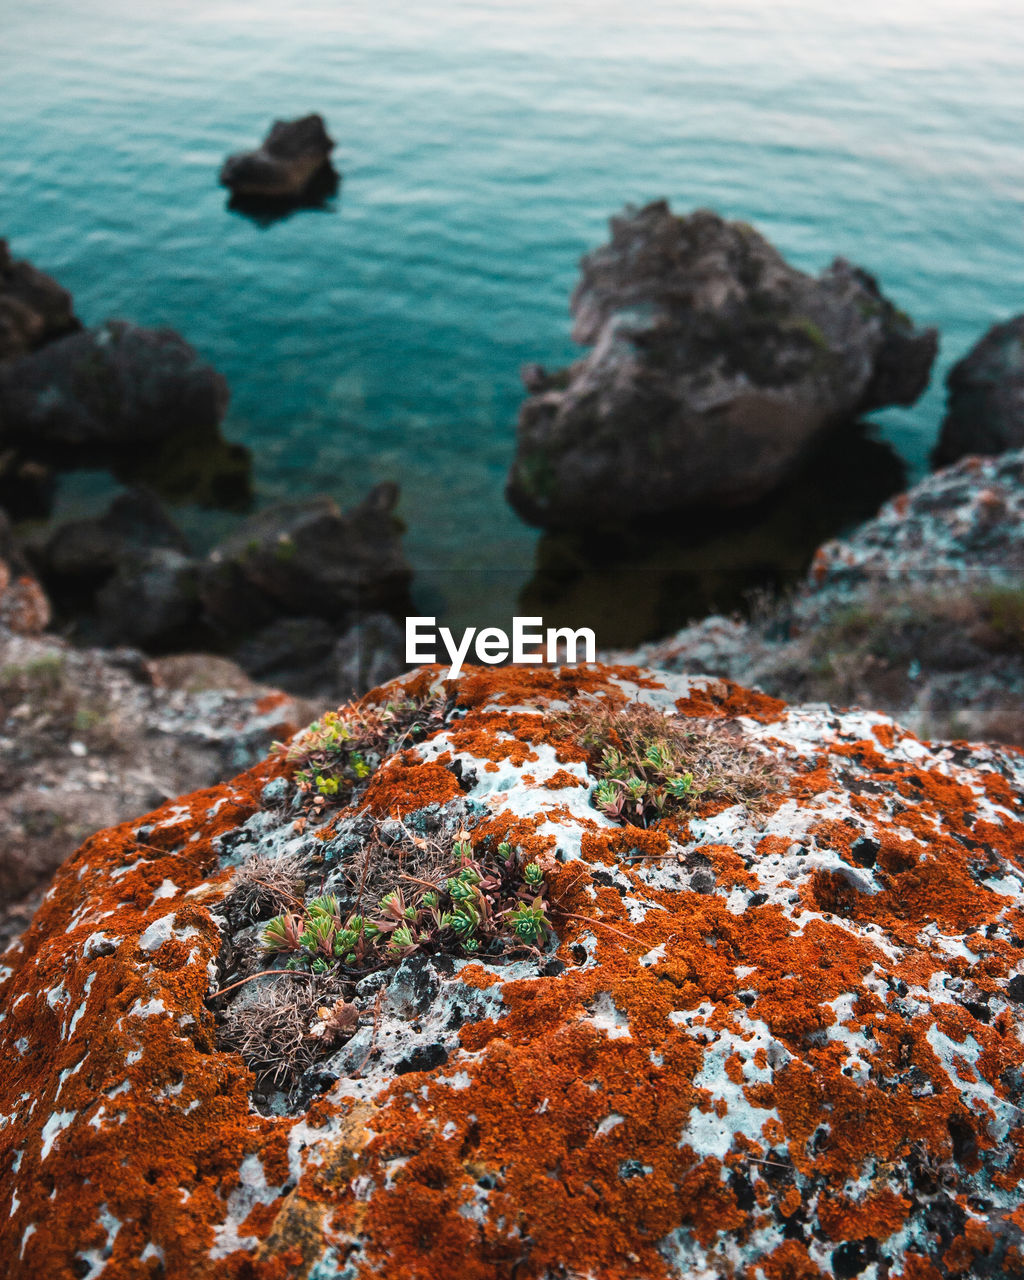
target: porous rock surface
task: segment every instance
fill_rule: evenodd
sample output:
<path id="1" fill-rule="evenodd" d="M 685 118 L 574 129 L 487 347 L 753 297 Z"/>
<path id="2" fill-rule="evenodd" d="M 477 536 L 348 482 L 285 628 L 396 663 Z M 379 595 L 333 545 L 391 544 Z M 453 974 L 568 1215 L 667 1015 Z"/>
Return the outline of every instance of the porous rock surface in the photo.
<path id="1" fill-rule="evenodd" d="M 882 708 L 924 736 L 989 737 L 1024 745 L 1024 449 L 993 457 L 968 457 L 928 477 L 884 505 L 876 516 L 847 536 L 827 542 L 817 552 L 805 583 L 783 607 L 754 622 L 716 615 L 694 623 L 665 640 L 610 655 L 612 661 L 640 662 L 660 669 L 718 674 L 786 698 L 857 702 Z M 982 615 L 1001 610 L 1003 624 L 995 631 Z"/>
<path id="2" fill-rule="evenodd" d="M 324 830 L 295 820 L 287 765 L 279 754 L 223 786 L 179 799 L 88 841 L 60 874 L 29 932 L 3 959 L 0 1250 L 13 1277 L 422 1277 L 741 1277 L 745 1280 L 807 1280 L 818 1275 L 912 1280 L 1024 1274 L 1022 1079 L 1024 756 L 982 746 L 925 744 L 881 715 L 784 704 L 713 679 L 598 667 L 547 671 L 469 671 L 452 687 L 448 720 L 419 746 L 384 761 L 352 808 L 398 818 L 472 804 L 482 809 L 475 832 L 496 831 L 537 855 L 545 867 L 556 935 L 544 955 L 511 963 L 462 959 L 416 983 L 406 963 L 361 1009 L 359 1030 L 333 1064 L 334 1083 L 299 1109 L 256 1110 L 241 1058 L 219 1050 L 208 998 L 220 979 L 222 908 L 243 845 L 281 856 L 324 844 L 353 811 L 326 810 Z M 646 831 L 619 825 L 593 807 L 588 765 L 558 738 L 556 708 L 588 697 L 643 701 L 680 716 L 715 720 L 779 763 L 779 787 L 760 816 L 720 803 Z M 423 694 L 443 673 L 427 668 L 376 696 Z"/>
<path id="3" fill-rule="evenodd" d="M 780 485 L 825 433 L 886 404 L 911 404 L 925 388 L 937 348 L 936 331 L 918 329 L 884 297 L 871 275 L 839 258 L 817 279 L 795 269 L 753 228 L 705 210 L 677 218 L 662 200 L 611 219 L 611 242 L 583 258 L 581 280 L 572 297 L 573 339 L 593 349 L 569 368 L 550 374 L 533 365 L 524 374 L 531 396 L 522 407 L 508 497 L 526 520 L 552 529 L 623 524 L 632 517 L 702 505 L 751 503 Z"/>

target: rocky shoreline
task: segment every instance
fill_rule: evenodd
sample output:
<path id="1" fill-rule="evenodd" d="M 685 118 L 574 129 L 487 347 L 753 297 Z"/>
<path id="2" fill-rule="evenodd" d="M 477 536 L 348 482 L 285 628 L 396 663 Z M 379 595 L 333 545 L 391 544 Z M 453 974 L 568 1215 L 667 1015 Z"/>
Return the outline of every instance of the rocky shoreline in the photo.
<path id="1" fill-rule="evenodd" d="M 882 466 L 855 530 L 805 512 L 802 536 L 785 527 L 797 585 L 745 614 L 701 616 L 673 635 L 581 667 L 405 671 L 401 620 L 415 608 L 395 485 L 379 485 L 347 512 L 327 496 L 251 512 L 248 451 L 221 436 L 228 387 L 179 334 L 115 321 L 83 328 L 67 292 L 0 246 L 0 509 L 0 643 L 0 938 L 10 941 L 0 969 L 0 1255 L 18 1280 L 39 1275 L 327 1280 L 331 1277 L 665 1280 L 667 1276 L 922 1279 L 1024 1275 L 1020 1195 L 1024 786 L 1024 342 L 1019 319 L 994 328 L 952 371 L 933 474 L 894 497 L 902 470 Z M 865 434 L 864 413 L 920 395 L 938 348 L 862 270 L 839 259 L 817 279 L 793 270 L 755 230 L 703 210 L 680 219 L 662 201 L 613 220 L 611 244 L 586 257 L 571 309 L 588 354 L 558 374 L 530 367 L 508 498 L 549 533 L 540 553 L 584 560 L 593 533 L 642 549 L 650 520 L 722 523 L 799 508 L 817 450 Z M 334 147 L 318 116 L 224 166 L 236 198 L 305 200 Z M 46 525 L 59 470 L 103 465 L 129 486 L 98 517 Z M 185 492 L 236 512 L 234 530 L 204 553 L 192 547 L 166 508 Z"/>

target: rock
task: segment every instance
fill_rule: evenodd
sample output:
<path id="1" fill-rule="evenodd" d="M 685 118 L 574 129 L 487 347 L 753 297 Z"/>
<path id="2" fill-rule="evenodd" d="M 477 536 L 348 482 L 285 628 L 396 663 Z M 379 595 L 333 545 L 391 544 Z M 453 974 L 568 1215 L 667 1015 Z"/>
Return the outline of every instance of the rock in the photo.
<path id="1" fill-rule="evenodd" d="M 516 455 L 507 497 L 526 520 L 550 528 L 616 527 L 657 512 L 750 503 L 766 495 L 790 475 L 812 446 L 864 413 L 888 404 L 911 404 L 925 388 L 938 345 L 935 330 L 920 331 L 882 295 L 874 278 L 839 258 L 818 280 L 794 269 L 749 225 L 726 222 L 708 210 L 677 218 L 662 201 L 612 219 L 612 242 L 582 259 L 582 277 L 572 299 L 573 339 L 594 349 L 560 375 L 529 367 L 528 385 L 539 390 L 521 408 Z"/>
<path id="2" fill-rule="evenodd" d="M 279 754 L 237 778 L 91 838 L 63 869 L 26 935 L 5 957 L 0 1028 L 3 1194 L 0 1245 L 11 1279 L 79 1273 L 99 1255 L 113 1274 L 155 1257 L 170 1276 L 374 1275 L 404 1280 L 443 1275 L 534 1280 L 570 1272 L 617 1280 L 845 1275 L 880 1258 L 892 1276 L 1012 1275 L 1021 1255 L 1019 1159 L 1024 1013 L 1018 1003 L 1022 877 L 1015 851 L 1024 837 L 1024 760 L 1018 751 L 924 743 L 882 715 L 784 704 L 715 679 L 597 668 L 561 671 L 473 670 L 443 689 L 435 669 L 386 687 L 340 722 L 366 734 L 368 706 L 416 704 L 429 723 L 413 747 L 397 735 L 370 776 L 296 817 L 265 789 L 295 768 Z M 378 846 L 376 826 L 430 806 L 460 815 L 432 847 L 451 854 L 456 837 L 486 859 L 507 835 L 516 867 L 537 862 L 552 929 L 536 950 L 459 954 L 460 943 L 395 957 L 374 973 L 256 976 L 267 965 L 250 912 L 252 876 L 302 900 L 322 892 L 325 852 L 350 832 L 353 866 L 379 876 L 398 845 Z M 712 744 L 719 767 L 762 779 L 745 803 L 708 795 L 642 829 L 623 824 L 592 801 L 602 765 L 568 733 L 575 714 L 592 725 L 663 724 Z M 479 780 L 462 796 L 442 762 L 455 759 Z M 271 1079 L 284 1054 L 293 1074 Z"/>
<path id="3" fill-rule="evenodd" d="M 54 454 L 90 459 L 101 459 L 111 451 L 144 451 L 180 435 L 188 435 L 199 429 L 213 433 L 223 417 L 229 399 L 226 381 L 173 330 L 145 328 L 113 320 L 50 343 L 40 350 L 0 365 L 0 440 L 27 448 L 39 455 Z"/>
<path id="4" fill-rule="evenodd" d="M 343 514 L 331 498 L 322 497 L 274 506 L 254 515 L 210 553 L 201 571 L 200 595 L 208 620 L 228 637 L 250 635 L 278 618 L 318 618 L 336 625 L 339 634 L 362 613 L 386 612 L 403 617 L 408 610 L 408 587 L 412 576 L 399 544 L 403 526 L 393 513 L 398 497 L 397 485 L 379 485 L 356 507 Z"/>
<path id="5" fill-rule="evenodd" d="M 286 617 L 276 619 L 234 648 L 234 657 L 249 674 L 294 694 L 324 702 L 335 702 L 357 696 L 406 670 L 404 630 L 386 613 L 363 616 L 340 636 L 336 625 L 314 617 Z"/>
<path id="6" fill-rule="evenodd" d="M 291 121 L 276 121 L 258 149 L 229 156 L 220 172 L 220 182 L 241 197 L 289 198 L 301 197 L 316 178 L 331 170 L 330 156 L 335 144 L 327 133 L 324 119 L 318 114 L 313 114 Z"/>
<path id="7" fill-rule="evenodd" d="M 954 365 L 947 376 L 948 408 L 934 456 L 935 466 L 941 466 L 968 454 L 992 455 L 1024 447 L 1024 314 L 991 328 L 966 356 Z"/>
<path id="8" fill-rule="evenodd" d="M 0 361 L 24 354 L 78 329 L 80 325 L 73 312 L 71 295 L 50 277 L 39 271 L 26 261 L 12 259 L 7 240 L 0 239 Z"/>
<path id="9" fill-rule="evenodd" d="M 183 534 L 155 495 L 145 487 L 133 487 L 114 498 L 102 516 L 63 522 L 52 531 L 38 555 L 41 572 L 55 589 L 75 597 L 89 596 L 126 561 L 144 552 L 159 549 L 172 550 L 187 556 L 190 547 Z"/>
<path id="10" fill-rule="evenodd" d="M 884 501 L 907 488 L 907 468 L 891 447 L 858 425 L 816 448 L 770 496 L 741 510 L 652 518 L 617 531 L 545 531 L 537 542 L 534 573 L 519 594 L 519 613 L 543 616 L 549 625 L 593 628 L 602 646 L 619 649 L 660 639 L 706 614 L 748 609 L 751 598 L 792 591 L 802 582 L 821 542 L 872 517 Z"/>
<path id="11" fill-rule="evenodd" d="M 656 643 L 610 654 L 610 660 L 640 662 L 671 670 L 717 674 L 757 686 L 776 696 L 879 707 L 925 736 L 998 740 L 1024 746 L 1024 449 L 993 458 L 970 457 L 931 476 L 887 504 L 854 533 L 820 547 L 805 583 L 790 600 L 764 609 L 751 621 L 714 615 Z"/>
<path id="12" fill-rule="evenodd" d="M 79 637 L 107 644 L 118 643 L 139 646 L 152 653 L 194 646 L 209 636 L 202 624 L 198 590 L 199 568 L 182 533 L 152 492 L 139 486 L 117 496 L 102 516 L 70 521 L 57 527 L 36 554 L 39 569 L 66 621 L 73 618 Z"/>
<path id="13" fill-rule="evenodd" d="M 96 611 L 101 634 L 108 643 L 137 645 L 150 653 L 169 652 L 195 645 L 202 635 L 202 615 L 199 597 L 199 566 L 195 560 L 174 549 L 153 548 L 124 560 L 96 595 Z"/>
<path id="14" fill-rule="evenodd" d="M 316 706 L 251 681 L 233 662 L 205 655 L 183 655 L 147 663 L 139 652 L 73 648 L 56 635 L 38 636 L 40 591 L 32 626 L 20 625 L 8 607 L 10 588 L 0 594 L 0 946 L 24 927 L 55 868 L 92 832 L 138 814 L 183 791 L 212 785 L 262 757 L 274 739 L 287 735 L 317 712 Z"/>

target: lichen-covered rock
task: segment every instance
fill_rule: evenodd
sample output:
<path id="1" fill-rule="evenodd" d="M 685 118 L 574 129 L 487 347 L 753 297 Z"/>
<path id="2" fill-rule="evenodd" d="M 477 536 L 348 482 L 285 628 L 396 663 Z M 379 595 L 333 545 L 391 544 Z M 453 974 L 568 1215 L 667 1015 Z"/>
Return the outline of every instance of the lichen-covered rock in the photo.
<path id="1" fill-rule="evenodd" d="M 572 298 L 573 338 L 594 349 L 574 365 L 551 376 L 531 365 L 525 377 L 532 395 L 520 413 L 517 454 L 508 485 L 508 498 L 527 521 L 552 528 L 622 525 L 635 516 L 705 504 L 735 505 L 752 502 L 776 488 L 826 433 L 886 404 L 911 404 L 925 387 L 938 345 L 935 330 L 920 331 L 884 297 L 872 276 L 839 258 L 817 280 L 792 268 L 754 229 L 704 210 L 676 218 L 663 201 L 612 219 L 612 241 L 583 259 L 581 280 Z"/>
<path id="2" fill-rule="evenodd" d="M 55 281 L 25 261 L 12 258 L 7 241 L 0 239 L 0 360 L 23 354 L 79 328 L 79 323 L 73 312 L 71 295 Z"/>
<path id="3" fill-rule="evenodd" d="M 323 118 L 316 113 L 291 121 L 276 121 L 257 150 L 229 155 L 222 168 L 219 181 L 237 196 L 281 199 L 301 197 L 311 183 L 326 171 L 331 171 L 330 156 L 335 144 L 328 134 Z"/>
<path id="4" fill-rule="evenodd" d="M 1024 447 L 1024 314 L 992 327 L 964 357 L 954 365 L 947 376 L 948 408 L 934 456 L 935 465 L 943 465 L 969 454 L 991 455 Z"/>
<path id="5" fill-rule="evenodd" d="M 926 736 L 992 738 L 1024 746 L 1024 450 L 989 458 L 970 457 L 927 478 L 893 500 L 851 534 L 820 547 L 803 587 L 791 598 L 750 621 L 713 615 L 661 641 L 614 655 L 615 660 L 638 662 L 669 670 L 712 673 L 760 687 L 778 697 L 878 706 Z"/>
<path id="6" fill-rule="evenodd" d="M 283 754 L 218 788 L 183 798 L 90 840 L 61 872 L 30 930 L 4 960 L 0 1097 L 0 1249 L 10 1277 L 245 1277 L 249 1280 L 414 1277 L 789 1280 L 823 1276 L 924 1280 L 1024 1274 L 1022 1074 L 1024 757 L 1010 750 L 923 743 L 881 715 L 786 705 L 715 680 L 599 667 L 550 672 L 469 671 L 455 684 L 424 670 L 343 713 L 335 729 L 419 700 L 424 722 L 336 796 L 297 791 Z M 288 882 L 297 903 L 366 855 L 370 830 L 381 858 L 458 839 L 526 854 L 542 868 L 552 930 L 536 951 L 410 952 L 360 979 L 341 1005 L 319 1010 L 297 1042 L 321 1057 L 290 1092 L 259 1091 L 239 1054 L 223 1049 L 223 1022 L 246 993 L 248 1026 L 263 1007 L 277 1018 L 314 977 L 288 969 L 236 985 L 236 958 L 262 908 L 238 886 Z M 731 802 L 709 786 L 644 827 L 630 826 L 595 784 L 617 766 L 566 729 L 581 717 L 623 728 L 636 701 L 672 719 L 677 742 L 704 741 L 725 774 L 730 750 L 774 785 L 756 801 Z"/>

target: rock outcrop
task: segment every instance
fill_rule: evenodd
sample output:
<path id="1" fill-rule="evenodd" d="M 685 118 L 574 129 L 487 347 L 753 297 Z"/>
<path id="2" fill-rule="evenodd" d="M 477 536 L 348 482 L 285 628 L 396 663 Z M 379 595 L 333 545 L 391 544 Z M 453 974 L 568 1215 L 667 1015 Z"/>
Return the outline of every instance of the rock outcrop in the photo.
<path id="1" fill-rule="evenodd" d="M 911 1280 L 1024 1273 L 1022 1074 L 1024 761 L 1018 751 L 924 743 L 882 715 L 786 705 L 715 679 L 596 667 L 557 671 L 474 671 L 453 684 L 426 670 L 315 726 L 292 747 L 223 786 L 181 798 L 89 840 L 64 869 L 3 970 L 0 1247 L 11 1280 L 47 1275 L 246 1277 L 533 1280 L 568 1274 L 635 1280 L 693 1277 L 776 1280 L 868 1274 Z M 378 931 L 340 919 L 359 898 Z"/>
<path id="2" fill-rule="evenodd" d="M 328 134 L 323 118 L 316 113 L 291 121 L 276 121 L 258 149 L 229 156 L 220 172 L 220 182 L 239 197 L 284 200 L 301 198 L 313 184 L 327 176 L 338 179 L 329 161 L 335 144 Z"/>
<path id="3" fill-rule="evenodd" d="M 1024 314 L 992 327 L 967 355 L 954 365 L 947 376 L 948 408 L 934 456 L 935 465 L 943 465 L 969 454 L 991 455 L 1024 447 L 1024 319 Z"/>
<path id="4" fill-rule="evenodd" d="M 618 661 L 636 661 L 667 670 L 714 673 L 757 686 L 777 696 L 880 707 L 923 735 L 995 739 L 1024 746 L 1024 449 L 991 458 L 971 457 L 932 475 L 892 501 L 854 533 L 820 547 L 805 585 L 790 599 L 750 621 L 715 615 L 685 628 L 669 639 L 614 655 Z"/>
<path id="5" fill-rule="evenodd" d="M 24 354 L 78 329 L 80 325 L 73 312 L 71 295 L 55 281 L 25 261 L 12 258 L 7 241 L 0 239 L 0 361 Z"/>
<path id="6" fill-rule="evenodd" d="M 222 658 L 194 654 L 149 660 L 136 650 L 75 649 L 56 636 L 41 634 L 49 620 L 49 606 L 39 584 L 27 574 L 12 572 L 0 558 L 0 941 L 5 942 L 28 923 L 53 872 L 87 836 L 187 790 L 213 785 L 263 757 L 274 739 L 289 734 L 316 712 L 316 706 L 252 681 L 234 664 Z"/>
<path id="7" fill-rule="evenodd" d="M 113 320 L 47 344 L 40 350 L 0 366 L 0 442 L 51 452 L 64 451 L 99 458 L 114 450 L 143 451 L 174 437 L 217 428 L 222 419 L 230 396 L 225 379 L 172 329 L 147 329 L 126 322 Z"/>
<path id="8" fill-rule="evenodd" d="M 569 368 L 550 375 L 532 366 L 527 379 L 532 395 L 520 412 L 517 453 L 508 484 L 508 498 L 526 520 L 550 528 L 613 527 L 656 512 L 749 503 L 775 489 L 827 432 L 886 404 L 911 404 L 925 387 L 938 345 L 935 330 L 920 331 L 884 297 L 870 275 L 839 258 L 817 280 L 794 269 L 752 228 L 703 211 L 676 218 L 663 201 L 612 219 L 612 242 L 583 259 L 581 280 L 572 298 L 573 338 L 594 350 Z"/>
<path id="9" fill-rule="evenodd" d="M 374 487 L 362 502 L 343 513 L 329 496 L 269 507 L 243 522 L 204 557 L 195 553 L 153 493 L 139 486 L 119 495 L 101 516 L 67 522 L 26 546 L 55 604 L 60 623 L 72 626 L 79 643 L 135 645 L 152 654 L 207 648 L 231 654 L 253 677 L 303 696 L 333 701 L 358 694 L 405 669 L 404 634 L 397 622 L 410 610 L 409 590 L 412 574 L 401 547 L 402 523 L 393 512 L 400 494 L 396 485 Z"/>
<path id="10" fill-rule="evenodd" d="M 333 681 L 347 664 L 345 655 L 334 656 L 339 639 L 354 626 L 372 618 L 403 618 L 411 610 L 409 592 L 412 574 L 400 544 L 404 526 L 394 513 L 400 492 L 395 484 L 377 485 L 360 504 L 343 513 L 329 496 L 276 505 L 254 515 L 212 551 L 200 567 L 199 592 L 204 618 L 226 643 L 237 645 L 239 658 L 253 673 L 281 679 L 300 692 L 339 687 Z M 381 640 L 380 649 L 395 650 L 394 635 L 385 636 L 380 626 L 364 638 Z"/>

